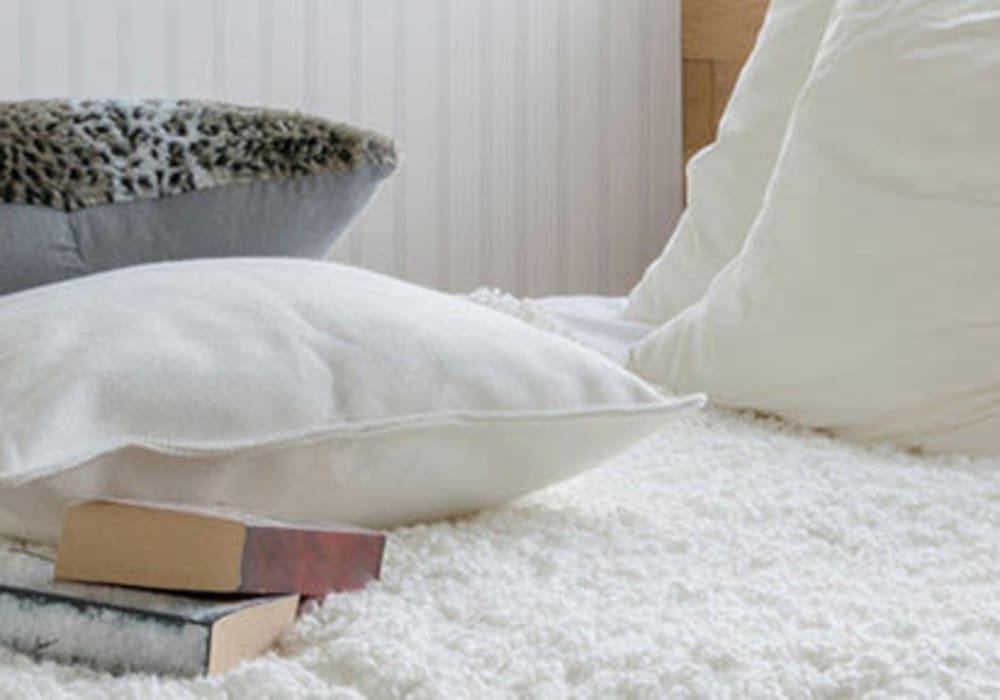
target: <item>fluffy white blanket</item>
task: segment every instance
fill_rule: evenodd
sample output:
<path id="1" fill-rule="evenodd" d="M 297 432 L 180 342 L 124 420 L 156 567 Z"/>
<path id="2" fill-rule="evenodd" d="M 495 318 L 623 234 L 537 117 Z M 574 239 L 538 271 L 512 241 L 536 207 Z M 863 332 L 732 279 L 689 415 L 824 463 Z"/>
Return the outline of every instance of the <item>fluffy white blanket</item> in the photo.
<path id="1" fill-rule="evenodd" d="M 1000 460 L 924 459 L 889 449 L 856 446 L 742 415 L 711 410 L 667 424 L 662 434 L 606 467 L 499 509 L 464 520 L 401 529 L 391 533 L 382 581 L 360 593 L 335 595 L 311 607 L 277 650 L 222 677 L 184 681 L 137 677 L 113 678 L 82 668 L 40 663 L 0 650 L 0 698 L 295 697 L 371 698 L 550 697 L 919 697 L 1000 695 Z"/>

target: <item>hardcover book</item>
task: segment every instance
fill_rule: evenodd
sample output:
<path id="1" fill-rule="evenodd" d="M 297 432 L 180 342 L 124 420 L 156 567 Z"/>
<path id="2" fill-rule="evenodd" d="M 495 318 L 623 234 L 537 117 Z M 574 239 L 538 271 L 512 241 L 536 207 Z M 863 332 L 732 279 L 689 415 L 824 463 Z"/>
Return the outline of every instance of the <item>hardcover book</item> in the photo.
<path id="1" fill-rule="evenodd" d="M 34 657 L 68 663 L 83 663 L 112 673 L 141 672 L 182 676 L 221 673 L 235 666 L 239 661 L 267 650 L 294 621 L 299 600 L 297 595 L 229 598 L 201 598 L 110 586 L 53 582 L 53 561 L 31 553 L 11 553 L 0 563 L 0 643 Z"/>
<path id="2" fill-rule="evenodd" d="M 120 501 L 87 501 L 70 506 L 64 520 L 55 569 L 56 579 L 127 585 L 158 589 L 224 593 L 298 593 L 309 596 L 322 596 L 329 592 L 358 589 L 379 576 L 385 541 L 384 533 L 346 526 L 324 527 L 275 521 L 242 514 Z"/>

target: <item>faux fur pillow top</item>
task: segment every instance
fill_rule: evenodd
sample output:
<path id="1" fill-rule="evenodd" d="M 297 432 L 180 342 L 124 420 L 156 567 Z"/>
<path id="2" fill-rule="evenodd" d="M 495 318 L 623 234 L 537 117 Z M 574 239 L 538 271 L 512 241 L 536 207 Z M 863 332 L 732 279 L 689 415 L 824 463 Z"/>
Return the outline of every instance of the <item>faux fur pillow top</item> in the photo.
<path id="1" fill-rule="evenodd" d="M 395 146 L 383 136 L 313 116 L 284 111 L 206 102 L 149 100 L 44 101 L 0 103 L 0 293 L 125 265 L 182 258 L 257 255 L 321 257 L 396 164 Z"/>

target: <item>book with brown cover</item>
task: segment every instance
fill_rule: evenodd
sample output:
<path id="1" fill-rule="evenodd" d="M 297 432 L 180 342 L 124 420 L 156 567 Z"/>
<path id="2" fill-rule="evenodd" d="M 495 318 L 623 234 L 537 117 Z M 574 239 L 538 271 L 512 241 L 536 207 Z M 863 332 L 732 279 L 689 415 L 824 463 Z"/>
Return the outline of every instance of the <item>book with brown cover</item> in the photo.
<path id="1" fill-rule="evenodd" d="M 345 526 L 327 527 L 289 523 L 226 511 L 124 501 L 88 501 L 71 505 L 65 514 L 55 567 L 56 579 L 136 586 L 155 589 L 225 593 L 297 593 L 307 596 L 321 596 L 330 592 L 358 589 L 379 576 L 385 541 L 383 532 Z"/>

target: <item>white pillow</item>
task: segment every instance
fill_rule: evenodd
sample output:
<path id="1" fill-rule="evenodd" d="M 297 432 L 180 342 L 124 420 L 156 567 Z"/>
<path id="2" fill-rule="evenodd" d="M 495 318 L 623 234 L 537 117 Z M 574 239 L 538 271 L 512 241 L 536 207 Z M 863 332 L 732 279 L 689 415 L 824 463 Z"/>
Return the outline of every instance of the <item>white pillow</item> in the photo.
<path id="1" fill-rule="evenodd" d="M 693 157 L 687 167 L 688 205 L 661 256 L 648 268 L 644 276 L 630 294 L 626 317 L 660 325 L 702 297 L 713 277 L 740 251 L 761 203 L 796 98 L 810 70 L 834 0 L 773 0 L 754 49 L 741 72 L 719 126 L 716 141 Z"/>
<path id="2" fill-rule="evenodd" d="M 705 390 L 720 404 L 758 409 L 856 439 L 882 439 L 934 452 L 1000 453 L 1000 120 L 1000 0 L 896 0 L 850 0 L 838 4 L 814 69 L 800 99 L 760 215 L 740 256 L 718 276 L 703 299 L 634 348 L 631 363 L 642 375 L 680 390 Z"/>
<path id="3" fill-rule="evenodd" d="M 674 411 L 693 400 L 666 400 L 645 383 L 594 352 L 479 305 L 373 273 L 325 262 L 239 259 L 159 264 L 121 270 L 0 297 L 0 532 L 35 539 L 54 539 L 64 504 L 74 498 L 117 497 L 224 506 L 290 518 L 386 526 L 461 513 L 497 503 L 593 467 L 662 427 Z"/>

